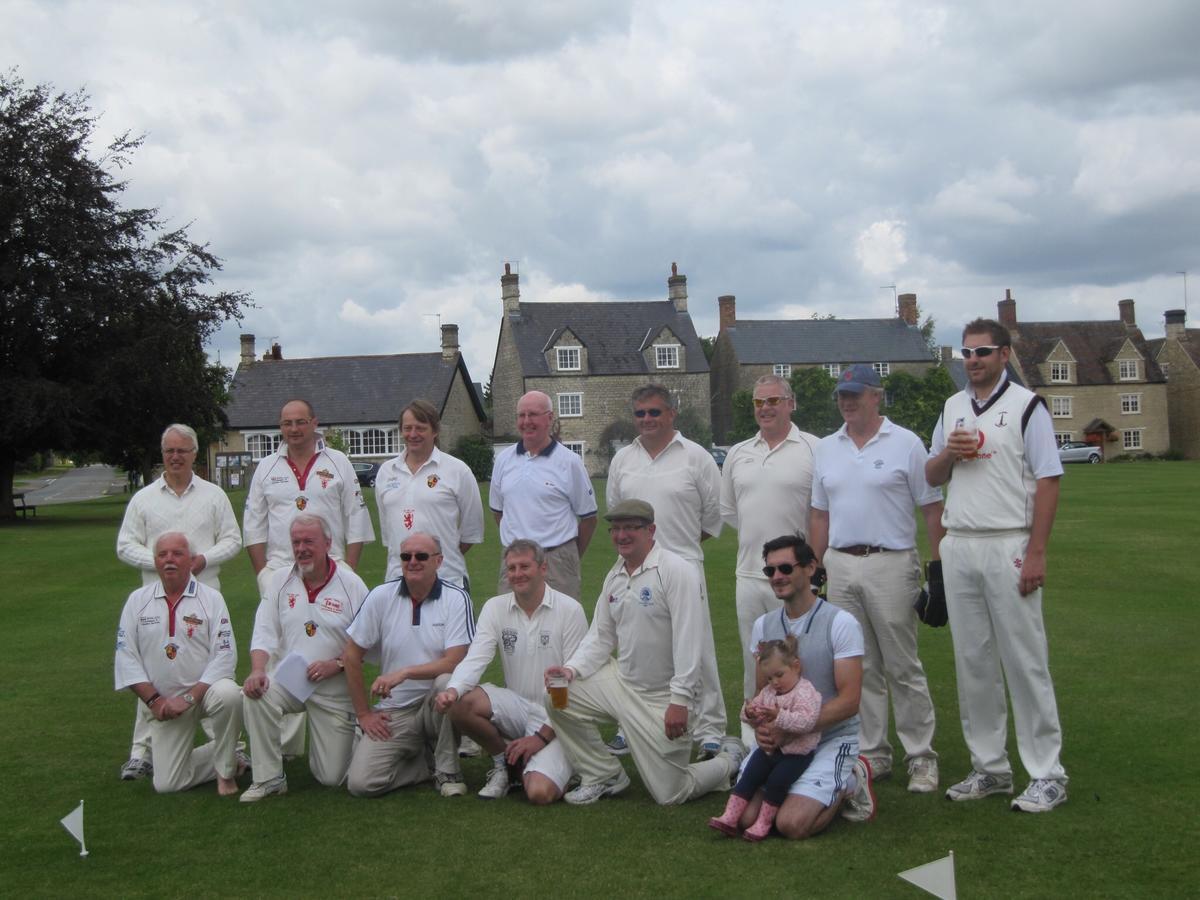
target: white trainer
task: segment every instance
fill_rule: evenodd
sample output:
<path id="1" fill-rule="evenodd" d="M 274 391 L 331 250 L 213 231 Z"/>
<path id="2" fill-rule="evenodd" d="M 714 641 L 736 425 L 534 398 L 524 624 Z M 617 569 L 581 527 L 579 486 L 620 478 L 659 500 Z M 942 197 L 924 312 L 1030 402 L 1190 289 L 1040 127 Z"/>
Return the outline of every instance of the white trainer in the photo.
<path id="1" fill-rule="evenodd" d="M 953 785 L 947 790 L 945 795 L 947 799 L 955 801 L 963 801 L 978 800 L 994 794 L 1012 794 L 1012 780 L 1011 775 L 992 775 L 973 771 L 962 781 Z"/>
<path id="2" fill-rule="evenodd" d="M 1067 793 L 1065 783 L 1056 780 L 1046 779 L 1035 779 L 1012 803 L 1012 810 L 1035 813 L 1047 812 L 1067 801 Z"/>
<path id="3" fill-rule="evenodd" d="M 437 771 L 434 776 L 435 786 L 442 797 L 461 796 L 467 794 L 468 790 L 461 774 Z"/>
<path id="4" fill-rule="evenodd" d="M 908 792 L 919 793 L 931 793 L 937 790 L 939 782 L 939 773 L 937 757 L 918 757 L 909 761 L 907 767 L 910 778 L 907 788 Z"/>
<path id="5" fill-rule="evenodd" d="M 506 796 L 511 787 L 506 765 L 492 767 L 489 773 L 485 785 L 478 793 L 479 797 L 485 799 L 498 799 Z"/>
<path id="6" fill-rule="evenodd" d="M 241 794 L 239 800 L 246 803 L 255 802 L 272 795 L 282 795 L 287 793 L 287 786 L 286 775 L 282 774 L 266 781 L 254 783 Z"/>
<path id="7" fill-rule="evenodd" d="M 568 804 L 577 805 L 588 805 L 594 803 L 603 797 L 616 795 L 628 788 L 631 782 L 627 773 L 622 769 L 615 776 L 603 782 L 582 785 L 564 795 L 564 799 Z"/>
<path id="8" fill-rule="evenodd" d="M 877 803 L 872 784 L 872 773 L 870 763 L 865 757 L 859 756 L 854 765 L 853 771 L 856 779 L 856 786 L 853 792 L 844 802 L 842 810 L 842 817 L 850 822 L 863 823 L 873 820 L 876 814 Z"/>

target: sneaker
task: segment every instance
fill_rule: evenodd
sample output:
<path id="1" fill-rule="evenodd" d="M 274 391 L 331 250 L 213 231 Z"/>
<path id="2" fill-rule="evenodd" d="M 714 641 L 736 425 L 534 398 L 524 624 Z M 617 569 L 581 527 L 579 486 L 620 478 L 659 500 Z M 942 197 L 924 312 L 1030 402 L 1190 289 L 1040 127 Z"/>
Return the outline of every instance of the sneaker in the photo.
<path id="1" fill-rule="evenodd" d="M 251 760 L 244 750 L 239 748 L 235 750 L 235 777 L 239 777 L 251 768 Z"/>
<path id="2" fill-rule="evenodd" d="M 714 758 L 718 755 L 721 750 L 721 745 L 719 741 L 715 740 L 705 740 L 700 745 L 698 755 L 698 761 L 703 761 Z"/>
<path id="3" fill-rule="evenodd" d="M 461 796 L 467 794 L 468 790 L 461 774 L 436 771 L 434 777 L 435 786 L 442 797 Z"/>
<path id="4" fill-rule="evenodd" d="M 287 793 L 286 775 L 282 774 L 265 782 L 255 782 L 241 794 L 239 800 L 246 803 L 255 802 L 271 795 L 282 795 Z"/>
<path id="5" fill-rule="evenodd" d="M 606 746 L 611 755 L 618 756 L 623 756 L 630 753 L 630 749 L 623 733 L 619 731 L 610 741 L 606 742 Z"/>
<path id="6" fill-rule="evenodd" d="M 1042 812 L 1047 812 L 1067 801 L 1067 791 L 1064 783 L 1056 780 L 1046 779 L 1035 779 L 1012 803 L 1011 808 L 1015 811 L 1021 811 L 1033 813 Z"/>
<path id="7" fill-rule="evenodd" d="M 735 784 L 743 762 L 748 754 L 748 750 L 741 740 L 732 736 L 727 736 L 721 741 L 719 756 L 724 756 L 728 758 L 731 768 L 730 777 L 731 785 Z"/>
<path id="8" fill-rule="evenodd" d="M 939 781 L 939 775 L 938 762 L 936 757 L 916 757 L 908 762 L 907 768 L 910 778 L 907 788 L 908 792 L 919 793 L 931 793 L 937 790 Z"/>
<path id="9" fill-rule="evenodd" d="M 947 790 L 945 795 L 948 800 L 958 801 L 977 800 L 995 794 L 1012 794 L 1012 782 L 1011 775 L 998 776 L 973 771 L 970 775 L 962 781 L 953 785 Z"/>
<path id="10" fill-rule="evenodd" d="M 877 804 L 872 784 L 872 776 L 871 765 L 865 757 L 859 756 L 854 765 L 853 770 L 856 780 L 856 786 L 852 793 L 845 800 L 842 811 L 842 817 L 848 821 L 862 823 L 869 822 L 875 817 Z"/>
<path id="11" fill-rule="evenodd" d="M 866 757 L 869 763 L 873 781 L 876 782 L 886 780 L 891 777 L 893 770 L 893 763 L 891 757 Z"/>
<path id="12" fill-rule="evenodd" d="M 153 772 L 153 767 L 150 759 L 142 758 L 132 757 L 123 766 L 120 773 L 120 779 L 124 781 L 130 781 L 152 776 Z"/>
<path id="13" fill-rule="evenodd" d="M 460 758 L 472 758 L 480 756 L 481 752 L 481 746 L 469 736 L 464 735 L 461 738 L 458 750 L 458 754 Z"/>
<path id="14" fill-rule="evenodd" d="M 613 796 L 620 793 L 630 786 L 630 778 L 623 768 L 615 776 L 605 781 L 589 784 L 582 784 L 577 788 L 565 794 L 564 799 L 568 804 L 577 805 L 589 805 L 606 796 Z"/>
<path id="15" fill-rule="evenodd" d="M 498 799 L 506 796 L 510 789 L 511 785 L 507 766 L 496 766 L 490 770 L 485 786 L 478 793 L 479 797 L 485 799 Z"/>

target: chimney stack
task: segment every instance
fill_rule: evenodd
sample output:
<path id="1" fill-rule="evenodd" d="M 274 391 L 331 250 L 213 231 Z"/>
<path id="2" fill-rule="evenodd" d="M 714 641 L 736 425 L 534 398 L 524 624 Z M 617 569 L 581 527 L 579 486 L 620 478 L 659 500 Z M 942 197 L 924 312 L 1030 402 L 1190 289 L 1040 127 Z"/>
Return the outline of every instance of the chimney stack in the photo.
<path id="1" fill-rule="evenodd" d="M 1016 302 L 1011 293 L 1011 289 L 1006 289 L 1004 300 L 998 302 L 997 306 L 999 322 L 1011 331 L 1017 328 Z"/>
<path id="2" fill-rule="evenodd" d="M 277 342 L 273 342 L 270 352 L 270 359 L 274 361 L 278 361 L 283 359 L 282 350 L 281 345 Z"/>
<path id="3" fill-rule="evenodd" d="M 1181 341 L 1186 340 L 1186 311 L 1182 309 L 1174 309 L 1165 311 L 1165 328 L 1166 338 Z"/>
<path id="4" fill-rule="evenodd" d="M 457 324 L 443 324 L 441 327 L 441 338 L 442 358 L 446 361 L 454 361 L 459 353 L 459 345 L 458 328 Z"/>
<path id="5" fill-rule="evenodd" d="M 678 274 L 678 268 L 676 263 L 672 261 L 671 268 L 672 275 L 668 278 L 668 298 L 672 301 L 677 312 L 687 313 L 687 279 L 685 275 Z"/>
<path id="6" fill-rule="evenodd" d="M 953 360 L 953 348 L 947 345 L 940 346 L 940 360 L 942 364 L 947 364 Z"/>
<path id="7" fill-rule="evenodd" d="M 899 316 L 908 326 L 918 326 L 918 319 L 917 296 L 915 293 L 907 293 L 898 295 L 898 308 Z"/>
<path id="8" fill-rule="evenodd" d="M 518 316 L 520 299 L 519 286 L 519 274 L 512 273 L 510 262 L 504 262 L 504 274 L 501 278 L 503 308 L 506 315 Z"/>
<path id="9" fill-rule="evenodd" d="M 240 364 L 244 366 L 249 366 L 255 362 L 255 335 L 251 334 L 242 334 L 240 337 Z"/>
<path id="10" fill-rule="evenodd" d="M 734 295 L 723 295 L 718 297 L 719 317 L 719 331 L 723 331 L 728 328 L 732 328 L 736 327 L 736 299 Z"/>
<path id="11" fill-rule="evenodd" d="M 1128 329 L 1136 328 L 1135 309 L 1135 301 L 1132 299 L 1123 299 L 1118 302 L 1120 318 Z"/>

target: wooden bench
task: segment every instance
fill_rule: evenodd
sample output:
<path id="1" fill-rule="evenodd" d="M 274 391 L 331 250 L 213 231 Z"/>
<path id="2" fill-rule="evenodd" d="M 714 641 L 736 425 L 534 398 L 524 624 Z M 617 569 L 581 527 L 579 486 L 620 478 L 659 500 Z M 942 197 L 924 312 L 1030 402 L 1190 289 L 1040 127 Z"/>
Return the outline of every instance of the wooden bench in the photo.
<path id="1" fill-rule="evenodd" d="M 24 493 L 14 493 L 13 497 L 15 510 L 21 514 L 24 519 L 31 513 L 36 517 L 37 505 L 27 505 Z"/>

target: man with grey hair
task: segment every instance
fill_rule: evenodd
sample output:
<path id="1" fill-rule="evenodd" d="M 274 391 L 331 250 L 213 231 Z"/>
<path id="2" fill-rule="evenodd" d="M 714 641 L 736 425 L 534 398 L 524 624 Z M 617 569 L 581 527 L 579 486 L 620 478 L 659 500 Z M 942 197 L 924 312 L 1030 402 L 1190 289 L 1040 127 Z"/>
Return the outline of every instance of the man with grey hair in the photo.
<path id="1" fill-rule="evenodd" d="M 736 606 L 744 669 L 743 693 L 747 701 L 755 695 L 756 663 L 749 650 L 752 626 L 760 615 L 780 609 L 782 605 L 761 570 L 761 549 L 766 542 L 781 535 L 805 535 L 807 530 L 815 453 L 818 438 L 801 430 L 790 420 L 796 404 L 789 381 L 779 376 L 769 374 L 756 380 L 752 400 L 759 433 L 729 449 L 722 472 L 721 512 L 725 522 L 738 530 L 738 550 L 736 566 Z M 753 735 L 745 725 L 742 736 L 749 742 Z"/>
<path id="2" fill-rule="evenodd" d="M 161 439 L 163 475 L 136 493 L 128 504 L 117 538 L 117 555 L 120 560 L 140 570 L 144 586 L 154 584 L 159 579 L 155 569 L 154 543 L 163 533 L 180 532 L 187 537 L 193 553 L 191 571 L 201 583 L 215 590 L 220 591 L 219 575 L 221 564 L 236 556 L 241 547 L 240 531 L 230 502 L 223 490 L 195 474 L 193 469 L 198 449 L 197 433 L 187 425 L 177 423 L 166 426 Z M 152 718 L 145 706 L 139 705 L 135 717 L 134 734 L 130 756 L 120 772 L 122 780 L 133 780 L 151 774 L 149 731 Z"/>
<path id="3" fill-rule="evenodd" d="M 720 507 L 721 475 L 710 452 L 675 430 L 676 400 L 665 386 L 653 383 L 637 388 L 630 399 L 638 438 L 615 454 L 609 468 L 606 491 L 607 509 L 613 509 L 625 500 L 643 499 L 655 509 L 656 543 L 696 566 L 704 616 L 701 683 L 694 734 L 703 758 L 716 757 L 725 734 L 727 716 L 717 668 L 701 543 L 711 537 L 718 537 L 722 527 Z M 620 732 L 608 745 L 616 755 L 628 754 L 628 743 Z"/>

